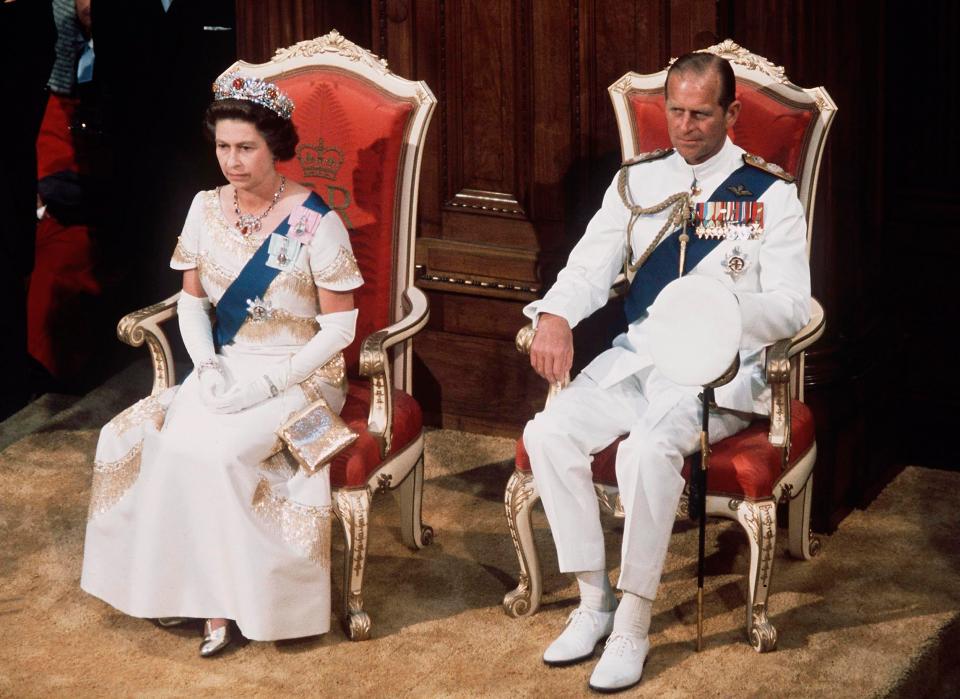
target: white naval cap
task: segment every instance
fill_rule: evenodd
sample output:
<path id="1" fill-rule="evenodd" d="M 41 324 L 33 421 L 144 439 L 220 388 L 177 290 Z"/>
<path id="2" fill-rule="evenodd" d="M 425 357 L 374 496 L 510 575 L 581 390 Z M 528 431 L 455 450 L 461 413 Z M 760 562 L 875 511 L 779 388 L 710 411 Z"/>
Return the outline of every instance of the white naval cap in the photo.
<path id="1" fill-rule="evenodd" d="M 742 328 L 742 320 L 738 302 L 734 294 L 718 279 L 701 275 L 687 275 L 671 282 L 663 288 L 650 308 L 647 320 L 651 353 L 656 366 L 670 381 L 683 386 L 703 386 L 721 377 L 731 366 L 739 351 Z"/>

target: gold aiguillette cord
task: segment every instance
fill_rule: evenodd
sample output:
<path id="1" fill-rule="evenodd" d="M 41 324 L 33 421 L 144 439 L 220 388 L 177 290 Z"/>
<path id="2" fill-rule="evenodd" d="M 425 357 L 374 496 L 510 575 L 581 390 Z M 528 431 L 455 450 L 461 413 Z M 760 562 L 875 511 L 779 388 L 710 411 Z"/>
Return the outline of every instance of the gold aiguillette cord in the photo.
<path id="1" fill-rule="evenodd" d="M 680 246 L 679 263 L 679 270 L 678 277 L 682 277 L 684 273 L 686 250 L 690 237 L 687 231 L 688 224 L 685 220 L 683 226 L 683 231 L 679 237 Z"/>

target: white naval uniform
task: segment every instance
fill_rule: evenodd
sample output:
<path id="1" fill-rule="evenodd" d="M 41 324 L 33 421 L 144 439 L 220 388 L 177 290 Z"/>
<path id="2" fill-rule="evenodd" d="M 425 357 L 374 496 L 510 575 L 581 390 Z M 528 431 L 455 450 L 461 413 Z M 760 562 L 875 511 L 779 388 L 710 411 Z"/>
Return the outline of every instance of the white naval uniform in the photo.
<path id="1" fill-rule="evenodd" d="M 603 536 L 590 468 L 590 458 L 620 435 L 629 434 L 617 451 L 616 473 L 625 515 L 619 588 L 653 600 L 655 596 L 683 483 L 681 473 L 683 458 L 698 448 L 700 421 L 699 388 L 674 385 L 653 366 L 643 316 L 635 321 L 525 428 L 524 441 L 557 548 L 560 569 L 563 573 L 605 569 Z M 749 413 L 767 413 L 770 393 L 763 376 L 764 346 L 797 333 L 809 319 L 810 286 L 804 214 L 793 184 L 777 179 L 758 200 L 764 204 L 763 234 L 757 240 L 724 239 L 687 274 L 706 275 L 721 280 L 737 297 L 742 315 L 741 368 L 732 382 L 715 390 L 719 406 Z M 563 316 L 572 328 L 606 303 L 612 282 L 621 270 L 629 213 L 618 194 L 616 177 L 565 266 L 544 298 L 525 306 L 524 313 L 535 321 L 539 312 Z M 700 191 L 693 202 L 704 202 L 731 173 L 743 165 L 743 150 L 727 139 L 720 151 L 706 162 L 692 167 L 677 153 L 628 168 L 630 197 L 637 206 L 649 207 L 678 192 L 689 191 L 695 178 Z M 633 229 L 634 262 L 653 240 L 667 217 L 668 212 L 640 217 Z M 729 412 L 711 415 L 711 441 L 718 441 L 746 427 L 748 421 Z M 735 247 L 747 263 L 738 275 L 731 274 L 727 262 Z"/>

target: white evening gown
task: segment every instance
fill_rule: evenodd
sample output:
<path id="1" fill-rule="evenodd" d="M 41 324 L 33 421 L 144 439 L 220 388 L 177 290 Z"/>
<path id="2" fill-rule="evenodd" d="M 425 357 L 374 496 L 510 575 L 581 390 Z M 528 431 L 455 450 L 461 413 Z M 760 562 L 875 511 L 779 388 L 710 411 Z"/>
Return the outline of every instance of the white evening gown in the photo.
<path id="1" fill-rule="evenodd" d="M 97 446 L 80 587 L 125 613 L 143 618 L 178 617 L 234 619 L 245 637 L 258 641 L 324 634 L 330 626 L 330 534 L 332 514 L 328 468 L 308 477 L 293 468 L 275 433 L 291 414 L 322 394 L 334 411 L 342 409 L 346 384 L 342 354 L 337 354 L 303 383 L 243 412 L 229 414 L 210 413 L 201 400 L 195 371 L 180 385 L 136 403 L 104 426 Z M 284 361 L 315 334 L 319 310 L 315 285 L 344 292 L 363 284 L 344 226 L 334 211 L 321 219 L 312 241 L 302 250 L 293 269 L 279 274 L 263 297 L 271 311 L 261 320 L 248 319 L 219 356 L 231 380 L 243 383 L 258 378 L 271 362 Z M 215 190 L 196 196 L 170 265 L 176 270 L 198 268 L 203 286 L 214 305 L 264 239 L 246 240 L 224 220 Z"/>

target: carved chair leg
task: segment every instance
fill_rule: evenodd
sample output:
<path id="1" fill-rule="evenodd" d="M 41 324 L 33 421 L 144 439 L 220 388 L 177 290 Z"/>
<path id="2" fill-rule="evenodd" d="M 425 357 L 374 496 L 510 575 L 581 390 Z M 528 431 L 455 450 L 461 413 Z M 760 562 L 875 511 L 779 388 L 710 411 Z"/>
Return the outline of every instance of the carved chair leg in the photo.
<path id="1" fill-rule="evenodd" d="M 772 573 L 776 540 L 776 503 L 771 500 L 760 502 L 740 501 L 737 510 L 737 520 L 748 534 L 750 549 L 750 566 L 748 582 L 748 597 L 746 607 L 746 630 L 752 646 L 759 652 L 772 651 L 777 645 L 777 631 L 767 618 L 767 602 Z"/>
<path id="2" fill-rule="evenodd" d="M 344 574 L 343 578 L 344 612 L 343 623 L 344 629 L 352 641 L 368 640 L 371 624 L 370 616 L 363 610 L 362 583 L 368 547 L 369 517 L 370 513 L 371 495 L 368 488 L 335 491 L 334 509 L 342 525 L 344 536 Z"/>
<path id="3" fill-rule="evenodd" d="M 404 544 L 415 551 L 433 543 L 433 531 L 431 527 L 423 524 L 421 517 L 422 496 L 424 477 L 424 457 L 422 453 L 414 469 L 410 472 L 398 488 L 401 523 L 401 537 Z"/>
<path id="4" fill-rule="evenodd" d="M 820 550 L 820 540 L 810 533 L 810 520 L 813 484 L 813 476 L 811 472 L 802 490 L 789 501 L 789 508 L 788 551 L 793 557 L 804 560 L 809 560 L 818 554 Z"/>
<path id="5" fill-rule="evenodd" d="M 505 595 L 503 602 L 504 610 L 512 617 L 528 616 L 536 612 L 540 603 L 542 592 L 542 577 L 538 555 L 535 545 L 531 517 L 533 507 L 540 498 L 532 474 L 515 470 L 506 487 L 505 494 L 505 512 L 508 526 L 517 555 L 520 568 L 520 577 L 518 587 Z"/>

